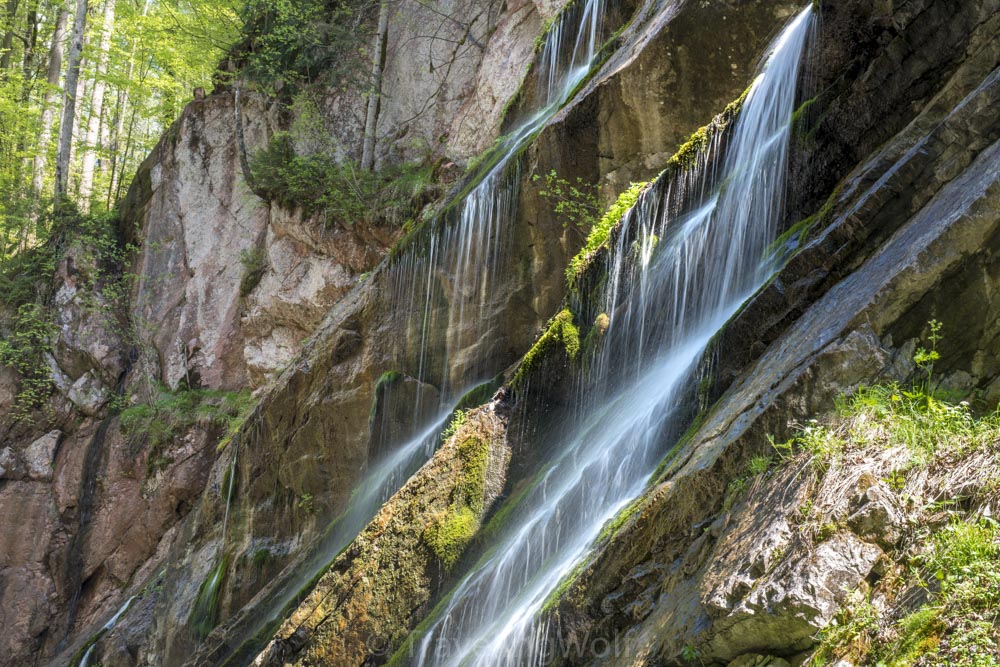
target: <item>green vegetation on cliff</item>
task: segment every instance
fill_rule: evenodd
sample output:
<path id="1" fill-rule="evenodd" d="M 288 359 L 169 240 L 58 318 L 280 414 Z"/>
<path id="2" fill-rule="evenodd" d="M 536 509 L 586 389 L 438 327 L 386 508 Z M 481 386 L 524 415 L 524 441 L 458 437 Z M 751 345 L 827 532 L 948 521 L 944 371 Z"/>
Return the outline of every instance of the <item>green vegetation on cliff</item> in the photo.
<path id="1" fill-rule="evenodd" d="M 561 344 L 570 360 L 575 360 L 579 353 L 581 344 L 579 330 L 574 323 L 573 313 L 568 309 L 563 309 L 550 320 L 545 330 L 530 350 L 523 357 L 511 382 L 511 386 L 519 386 L 538 366 L 544 358 Z"/>
<path id="2" fill-rule="evenodd" d="M 471 436 L 463 439 L 458 446 L 458 457 L 463 469 L 452 493 L 451 506 L 448 512 L 432 521 L 424 533 L 425 540 L 439 560 L 449 569 L 454 566 L 479 529 L 483 510 L 489 452 L 489 442 L 479 437 Z"/>
<path id="3" fill-rule="evenodd" d="M 426 163 L 388 167 L 381 171 L 368 171 L 348 159 L 338 160 L 332 151 L 323 150 L 309 153 L 298 152 L 292 133 L 280 132 L 274 135 L 269 144 L 251 157 L 250 166 L 255 191 L 261 196 L 292 210 L 301 208 L 307 216 L 318 215 L 328 227 L 337 224 L 348 227 L 358 223 L 390 222 L 401 226 L 413 223 L 421 205 L 422 197 L 433 179 L 433 167 Z"/>
<path id="4" fill-rule="evenodd" d="M 147 402 L 130 406 L 121 412 L 121 423 L 124 434 L 148 448 L 147 463 L 147 474 L 152 474 L 171 463 L 171 459 L 165 455 L 165 450 L 176 438 L 195 425 L 200 425 L 221 430 L 223 436 L 230 436 L 242 421 L 250 405 L 250 392 L 229 392 L 199 389 L 183 390 L 172 392 L 158 385 L 153 397 Z"/>
<path id="5" fill-rule="evenodd" d="M 992 516 L 1000 496 L 1000 410 L 977 416 L 968 401 L 950 402 L 932 390 L 940 324 L 930 323 L 930 348 L 919 348 L 914 356 L 921 382 L 909 389 L 894 383 L 862 388 L 839 401 L 836 417 L 803 425 L 789 442 L 774 445 L 778 458 L 759 456 L 751 458 L 747 474 L 729 486 L 728 507 L 752 482 L 770 474 L 776 461 L 789 465 L 805 462 L 818 478 L 816 495 L 805 499 L 799 510 L 799 528 L 819 544 L 842 530 L 857 530 L 857 524 L 836 509 L 843 500 L 841 478 L 883 488 L 904 517 L 876 528 L 876 536 L 889 558 L 874 586 L 859 590 L 822 634 L 809 663 L 816 666 L 842 661 L 891 667 L 950 664 L 971 667 L 995 665 L 1000 657 L 1000 524 Z"/>
<path id="6" fill-rule="evenodd" d="M 582 249 L 570 261 L 566 269 L 566 276 L 568 284 L 572 288 L 577 278 L 584 270 L 598 250 L 605 245 L 613 228 L 621 221 L 623 217 L 635 204 L 643 192 L 649 187 L 650 183 L 634 183 L 618 197 L 601 218 L 592 226 Z"/>

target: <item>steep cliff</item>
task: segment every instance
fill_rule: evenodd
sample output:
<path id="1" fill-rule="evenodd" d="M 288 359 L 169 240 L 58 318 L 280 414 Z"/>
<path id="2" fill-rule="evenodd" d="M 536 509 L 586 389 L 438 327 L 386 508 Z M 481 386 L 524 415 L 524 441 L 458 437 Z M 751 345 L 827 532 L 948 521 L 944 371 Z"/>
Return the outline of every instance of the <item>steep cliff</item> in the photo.
<path id="1" fill-rule="evenodd" d="M 386 206 L 354 220 L 332 220 L 303 201 L 270 200 L 250 164 L 288 135 L 297 156 L 323 151 L 353 165 L 364 141 L 367 82 L 328 88 L 310 109 L 247 88 L 238 78 L 188 107 L 138 171 L 119 228 L 130 252 L 117 255 L 114 282 L 81 244 L 59 264 L 52 290 L 59 323 L 51 342 L 52 410 L 32 426 L 5 418 L 0 454 L 0 514 L 20 519 L 0 531 L 1 665 L 434 664 L 783 664 L 907 655 L 888 626 L 923 608 L 900 571 L 942 552 L 949 520 L 987 531 L 997 486 L 986 473 L 957 490 L 964 470 L 996 467 L 994 420 L 940 438 L 923 460 L 894 440 L 893 411 L 856 402 L 832 417 L 841 396 L 872 396 L 864 386 L 910 387 L 927 369 L 912 360 L 936 320 L 946 337 L 933 363 L 934 381 L 987 416 L 1000 400 L 1000 263 L 1000 2 L 826 0 L 806 12 L 798 1 L 450 2 L 435 6 L 403 0 L 390 6 L 375 145 L 376 167 L 415 166 L 423 176 L 405 195 L 406 225 Z M 859 622 L 851 609 L 862 599 L 887 621 L 862 642 L 824 628 Z M 945 660 L 958 631 L 950 610 L 932 632 Z M 0 376 L 0 406 L 12 416 L 19 376 Z M 997 629 L 983 619 L 982 655 L 997 656 Z M 944 497 L 959 503 L 947 522 L 927 507 Z M 833 454 L 809 440 L 815 432 L 837 435 Z M 302 126 L 321 127 L 322 148 L 312 145 Z M 802 53 L 779 58 L 793 41 Z"/>

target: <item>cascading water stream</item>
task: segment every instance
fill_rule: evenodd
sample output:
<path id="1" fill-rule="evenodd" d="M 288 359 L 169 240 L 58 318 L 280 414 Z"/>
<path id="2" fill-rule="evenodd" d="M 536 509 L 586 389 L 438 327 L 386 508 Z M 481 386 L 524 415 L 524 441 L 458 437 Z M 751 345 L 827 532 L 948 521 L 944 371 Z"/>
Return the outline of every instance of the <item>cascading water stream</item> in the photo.
<path id="1" fill-rule="evenodd" d="M 778 259 L 767 254 L 782 210 L 790 125 L 800 61 L 812 19 L 808 6 L 788 25 L 772 45 L 729 136 L 720 168 L 713 154 L 719 150 L 719 139 L 699 158 L 697 167 L 674 179 L 663 178 L 650 188 L 626 217 L 613 254 L 602 306 L 611 319 L 579 405 L 578 426 L 560 443 L 539 484 L 520 502 L 520 520 L 493 551 L 487 554 L 459 584 L 431 620 L 410 658 L 418 665 L 540 665 L 552 657 L 547 628 L 537 620 L 545 601 L 587 553 L 605 523 L 641 492 L 678 426 L 681 408 L 690 396 L 694 370 L 711 338 L 776 269 Z"/>
<path id="2" fill-rule="evenodd" d="M 227 638 L 228 646 L 213 650 L 213 663 L 237 655 L 226 664 L 235 664 L 253 655 L 253 638 L 283 617 L 303 589 L 364 527 L 381 506 L 434 452 L 457 397 L 495 373 L 497 369 L 467 368 L 456 374 L 462 378 L 451 384 L 453 355 L 480 339 L 493 321 L 487 302 L 503 268 L 519 193 L 520 167 L 516 154 L 562 107 L 597 62 L 606 0 L 587 0 L 564 11 L 547 34 L 542 52 L 538 97 L 544 105 L 501 141 L 499 158 L 459 204 L 454 225 L 439 219 L 421 244 L 411 246 L 387 268 L 387 280 L 399 331 L 415 329 L 418 353 L 416 378 L 424 385 L 433 364 L 442 381 L 438 406 L 427 411 L 420 389 L 410 412 L 416 421 L 419 415 L 434 414 L 428 421 L 412 424 L 413 437 L 396 447 L 370 469 L 355 490 L 345 512 L 326 530 L 308 559 L 297 567 L 297 575 L 277 584 L 255 608 L 254 618 L 235 620 Z M 445 359 L 430 360 L 431 343 L 439 330 L 447 336 Z M 434 304 L 444 302 L 448 306 L 440 322 L 434 319 Z"/>
<path id="3" fill-rule="evenodd" d="M 587 0 L 566 9 L 547 33 L 540 57 L 537 96 L 542 105 L 500 141 L 492 165 L 459 205 L 453 225 L 439 219 L 423 243 L 414 243 L 388 268 L 388 279 L 399 331 L 414 331 L 418 350 L 417 379 L 424 382 L 434 376 L 441 377 L 441 405 L 451 402 L 464 390 L 495 374 L 496 370 L 456 365 L 456 355 L 483 339 L 495 325 L 501 313 L 489 303 L 505 267 L 518 200 L 521 171 L 519 152 L 562 107 L 597 63 L 602 37 L 606 0 Z M 431 369 L 430 349 L 438 332 L 444 332 L 444 357 Z M 435 322 L 435 304 L 447 303 L 446 313 Z M 414 414 L 422 412 L 419 395 Z"/>

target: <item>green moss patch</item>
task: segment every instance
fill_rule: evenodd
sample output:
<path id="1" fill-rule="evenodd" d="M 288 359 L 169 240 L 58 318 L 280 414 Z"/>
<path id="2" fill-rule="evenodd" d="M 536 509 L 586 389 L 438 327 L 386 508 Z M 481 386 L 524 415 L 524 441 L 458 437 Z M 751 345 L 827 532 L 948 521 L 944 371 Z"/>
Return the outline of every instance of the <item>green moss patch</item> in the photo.
<path id="1" fill-rule="evenodd" d="M 605 247 L 613 231 L 619 224 L 627 211 L 633 207 L 640 197 L 654 182 L 690 168 L 710 144 L 712 140 L 729 126 L 741 110 L 751 87 L 749 87 L 708 124 L 698 129 L 682 144 L 668 161 L 659 176 L 652 181 L 644 183 L 633 183 L 628 189 L 621 193 L 616 201 L 592 229 L 583 248 L 570 261 L 566 269 L 567 286 L 573 290 L 579 278 L 586 270 L 600 249 Z"/>
<path id="2" fill-rule="evenodd" d="M 564 309 L 551 319 L 546 329 L 533 346 L 525 355 L 521 361 L 512 381 L 513 387 L 521 384 L 527 376 L 537 368 L 543 358 L 559 346 L 563 348 L 570 359 L 575 360 L 579 353 L 581 345 L 579 330 L 575 325 L 573 313 L 568 309 Z"/>
<path id="3" fill-rule="evenodd" d="M 591 228 L 584 246 L 570 261 L 566 270 L 566 277 L 568 285 L 572 288 L 577 280 L 598 250 L 605 245 L 613 228 L 617 226 L 627 211 L 633 207 L 643 192 L 650 186 L 650 182 L 634 183 L 618 197 L 596 224 Z"/>
<path id="4" fill-rule="evenodd" d="M 227 573 L 229 559 L 227 555 L 222 557 L 209 573 L 199 588 L 198 594 L 187 623 L 197 637 L 204 639 L 218 623 L 221 608 L 221 596 L 223 584 Z"/>
<path id="5" fill-rule="evenodd" d="M 470 436 L 459 442 L 457 451 L 462 470 L 452 493 L 450 509 L 442 516 L 436 517 L 424 532 L 424 540 L 448 570 L 454 566 L 479 529 L 483 510 L 489 452 L 489 443 L 477 436 Z"/>

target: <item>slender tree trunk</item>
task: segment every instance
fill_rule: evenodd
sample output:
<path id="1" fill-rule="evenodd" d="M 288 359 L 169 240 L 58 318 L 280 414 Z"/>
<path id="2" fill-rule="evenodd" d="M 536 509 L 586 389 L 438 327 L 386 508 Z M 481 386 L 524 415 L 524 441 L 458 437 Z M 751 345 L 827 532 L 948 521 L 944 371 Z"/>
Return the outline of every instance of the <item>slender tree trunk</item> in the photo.
<path id="1" fill-rule="evenodd" d="M 63 5 L 58 8 L 56 23 L 49 52 L 49 56 L 47 76 L 47 84 L 42 104 L 43 108 L 40 125 L 40 131 L 34 159 L 32 185 L 36 197 L 40 197 L 43 188 L 49 147 L 56 109 L 55 104 L 62 64 L 63 54 L 63 46 L 68 18 L 68 9 Z"/>
<path id="2" fill-rule="evenodd" d="M 64 100 L 57 147 L 55 194 L 57 198 L 67 195 L 68 178 L 72 145 L 74 119 L 76 115 L 76 108 L 79 78 L 86 27 L 88 0 L 76 0 L 76 7 L 70 41 L 64 85 Z"/>
<path id="3" fill-rule="evenodd" d="M 39 0 L 34 0 L 29 6 L 26 19 L 25 50 L 22 65 L 23 76 L 22 101 L 26 103 L 29 99 L 35 76 L 35 59 L 38 35 L 38 12 Z"/>
<path id="4" fill-rule="evenodd" d="M 389 18 L 389 0 L 381 0 L 379 11 L 379 15 L 372 62 L 371 83 L 367 108 L 361 165 L 363 169 L 369 170 L 373 169 L 375 157 L 375 139 L 380 102 L 383 73 L 385 62 L 386 40 Z"/>
<path id="5" fill-rule="evenodd" d="M 111 38 L 114 26 L 115 12 L 115 0 L 105 0 L 105 7 L 102 31 L 99 46 L 98 59 L 91 98 L 91 110 L 85 140 L 81 172 L 80 189 L 81 210 L 86 213 L 90 211 L 96 160 L 96 148 L 99 143 L 106 83 L 105 79 L 108 67 Z"/>
<path id="6" fill-rule="evenodd" d="M 113 200 L 117 200 L 120 188 L 119 183 L 126 165 L 124 158 L 128 151 L 128 142 L 126 142 L 125 152 L 121 150 L 120 144 L 124 128 L 125 118 L 129 105 L 129 86 L 131 85 L 135 67 L 135 54 L 136 46 L 133 40 L 130 49 L 130 53 L 126 70 L 124 87 L 120 91 L 117 107 L 116 124 L 112 140 L 111 175 L 108 191 L 107 202 L 107 209 L 111 208 Z M 150 0 L 144 0 L 141 16 L 145 17 L 148 12 Z M 131 126 L 128 133 L 131 138 Z"/>
<path id="7" fill-rule="evenodd" d="M 0 44 L 0 69 L 5 71 L 11 68 L 13 42 L 15 31 L 17 10 L 19 5 L 19 0 L 7 0 L 3 18 L 4 20 L 4 31 L 2 41 Z"/>

